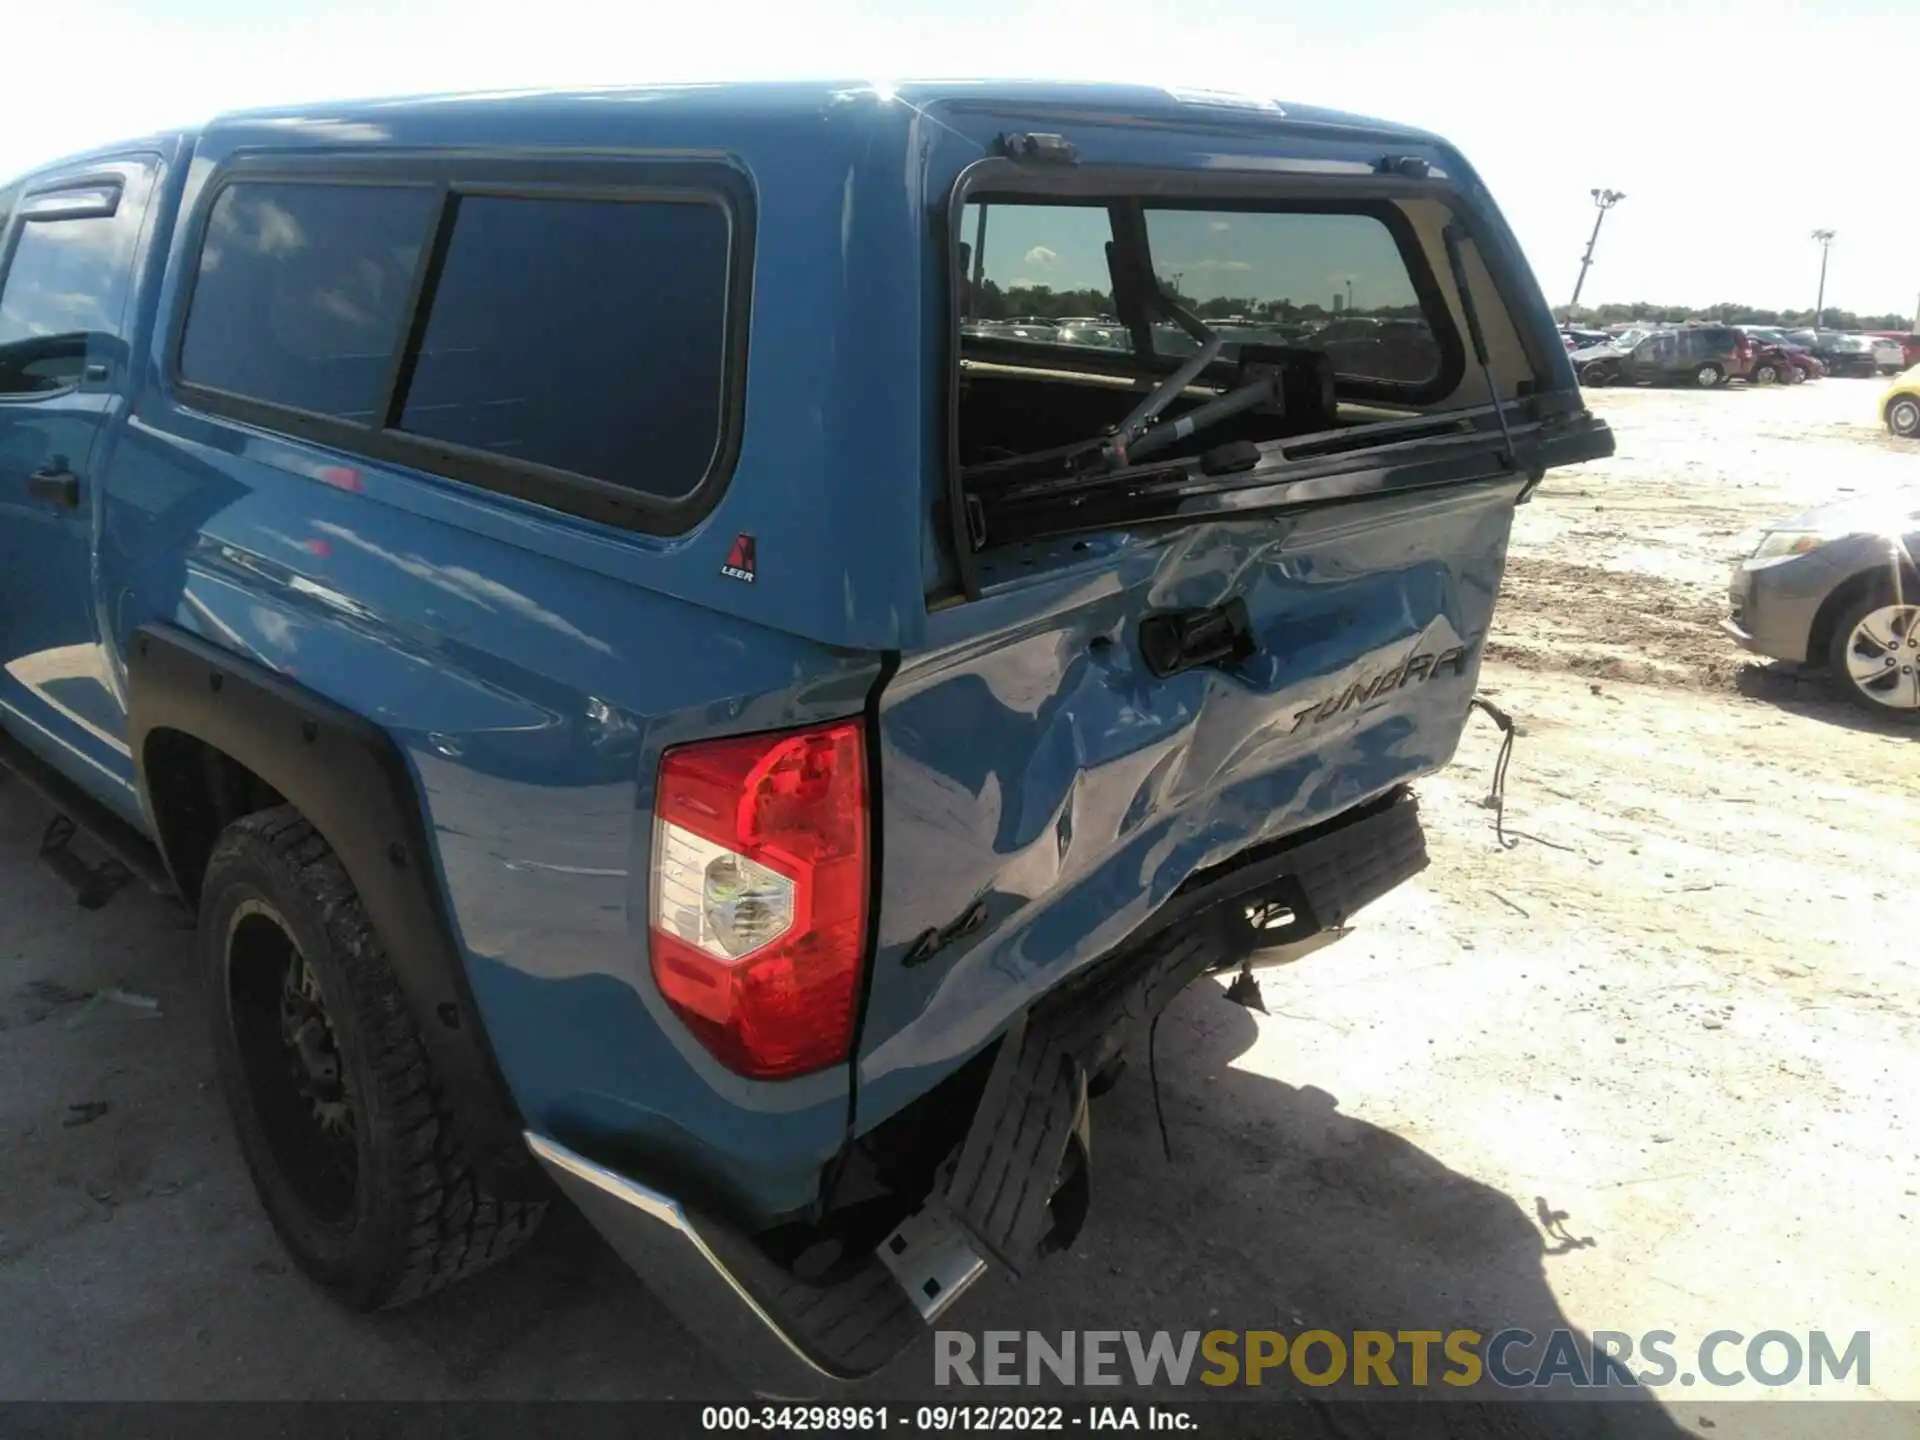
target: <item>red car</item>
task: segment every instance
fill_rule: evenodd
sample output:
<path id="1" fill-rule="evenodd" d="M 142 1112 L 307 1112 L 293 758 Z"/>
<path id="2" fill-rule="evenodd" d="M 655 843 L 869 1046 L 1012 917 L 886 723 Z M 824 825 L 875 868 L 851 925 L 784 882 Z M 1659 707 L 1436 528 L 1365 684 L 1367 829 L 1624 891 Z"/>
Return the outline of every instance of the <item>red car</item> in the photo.
<path id="1" fill-rule="evenodd" d="M 1820 370 L 1819 362 L 1808 353 L 1749 334 L 1753 355 L 1752 366 L 1747 375 L 1748 382 L 1753 385 L 1782 384 L 1798 384 L 1811 377 Z"/>
<path id="2" fill-rule="evenodd" d="M 1736 327 L 1746 334 L 1754 348 L 1756 357 L 1753 371 L 1749 373 L 1749 383 L 1796 383 L 1821 377 L 1827 373 L 1825 364 L 1804 346 L 1795 343 L 1779 330 L 1769 327 L 1742 325 Z M 1758 372 L 1764 368 L 1771 372 L 1763 378 Z"/>

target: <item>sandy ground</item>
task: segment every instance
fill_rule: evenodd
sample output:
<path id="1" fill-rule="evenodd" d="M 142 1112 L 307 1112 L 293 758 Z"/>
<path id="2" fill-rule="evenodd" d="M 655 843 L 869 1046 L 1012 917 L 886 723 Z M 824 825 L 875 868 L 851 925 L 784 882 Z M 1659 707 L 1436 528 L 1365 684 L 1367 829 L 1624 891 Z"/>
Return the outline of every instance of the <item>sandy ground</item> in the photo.
<path id="1" fill-rule="evenodd" d="M 1920 443 L 1892 438 L 1876 418 L 1876 402 L 1885 382 L 1848 379 L 1760 389 L 1739 386 L 1716 392 L 1639 388 L 1589 391 L 1589 406 L 1615 426 L 1620 452 L 1607 462 L 1553 473 L 1519 519 L 1490 656 L 1523 665 L 1606 677 L 1721 689 L 1737 679 L 1745 657 L 1718 637 L 1731 558 L 1750 549 L 1763 525 L 1837 499 L 1870 497 L 1920 485 Z"/>
<path id="2" fill-rule="evenodd" d="M 1618 428 L 1621 458 L 1554 476 L 1520 517 L 1483 688 L 1521 719 L 1502 847 L 1483 804 L 1499 736 L 1476 717 L 1454 765 L 1421 787 L 1434 861 L 1428 874 L 1364 914 L 1351 935 L 1264 976 L 1264 1017 L 1196 986 L 1161 1026 L 1158 1066 L 1174 1161 L 1162 1158 L 1143 1065 L 1096 1108 L 1096 1213 L 1078 1247 L 1022 1286 L 991 1278 L 948 1322 L 963 1329 L 1502 1328 L 1675 1333 L 1683 1370 L 1708 1331 L 1872 1332 L 1872 1386 L 1847 1395 L 1920 1400 L 1920 991 L 1911 936 L 1920 877 L 1918 735 L 1858 718 L 1819 686 L 1744 667 L 1714 631 L 1728 559 L 1761 523 L 1838 495 L 1920 482 L 1920 450 L 1879 436 L 1868 382 L 1829 381 L 1777 392 L 1599 391 L 1592 401 Z M 205 1015 L 180 914 L 137 890 L 86 914 L 31 857 L 44 813 L 13 784 L 0 795 L 0 1398 L 743 1398 L 743 1393 L 577 1221 L 562 1215 L 528 1255 L 448 1295 L 393 1316 L 348 1316 L 293 1274 L 254 1204 L 211 1083 Z M 1713 1408 L 1712 1400 L 1769 1393 L 1684 1386 L 1677 1378 L 1572 1434 L 1920 1434 L 1920 1412 L 1859 1406 L 1809 1429 L 1805 1407 Z M 1398 1434 L 1394 1424 L 1307 1404 L 1294 1434 Z M 874 1396 L 926 1397 L 932 1354 L 923 1346 L 876 1383 Z M 1534 1419 L 1455 1433 L 1532 1433 Z"/>

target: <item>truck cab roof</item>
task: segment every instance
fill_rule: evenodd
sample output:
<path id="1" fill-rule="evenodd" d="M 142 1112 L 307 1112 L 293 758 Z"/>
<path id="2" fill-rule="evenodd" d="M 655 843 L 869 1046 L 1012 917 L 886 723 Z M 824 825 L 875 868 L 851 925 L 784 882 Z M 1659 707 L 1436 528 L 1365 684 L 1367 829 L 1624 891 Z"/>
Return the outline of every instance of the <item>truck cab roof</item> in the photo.
<path id="1" fill-rule="evenodd" d="M 1341 111 L 1223 90 L 1095 82 L 998 79 L 902 80 L 849 79 L 838 81 L 770 81 L 652 84 L 627 86 L 464 92 L 306 104 L 231 112 L 209 122 L 209 131 L 259 123 L 333 125 L 354 123 L 378 127 L 398 116 L 451 108 L 467 113 L 510 111 L 530 115 L 582 105 L 636 104 L 664 114 L 709 117 L 719 112 L 797 119 L 862 101 L 900 104 L 911 111 L 942 104 L 1039 107 L 1100 117 L 1116 114 L 1191 118 L 1208 114 L 1231 118 L 1280 120 L 1431 141 L 1434 137 L 1418 129 Z"/>
<path id="2" fill-rule="evenodd" d="M 672 123 L 709 121 L 718 116 L 800 122 L 862 103 L 914 113 L 939 105 L 1046 110 L 1097 121 L 1117 116 L 1214 121 L 1223 125 L 1276 122 L 1430 144 L 1440 143 L 1430 132 L 1361 115 L 1227 91 L 1095 82 L 987 79 L 886 82 L 869 80 L 727 82 L 461 92 L 311 102 L 222 112 L 201 125 L 169 128 L 49 159 L 25 174 L 137 149 L 244 135 L 255 140 L 263 129 L 291 143 L 379 144 L 394 139 L 397 130 L 427 119 L 529 125 L 571 114 L 583 107 L 646 106 L 649 115 Z"/>

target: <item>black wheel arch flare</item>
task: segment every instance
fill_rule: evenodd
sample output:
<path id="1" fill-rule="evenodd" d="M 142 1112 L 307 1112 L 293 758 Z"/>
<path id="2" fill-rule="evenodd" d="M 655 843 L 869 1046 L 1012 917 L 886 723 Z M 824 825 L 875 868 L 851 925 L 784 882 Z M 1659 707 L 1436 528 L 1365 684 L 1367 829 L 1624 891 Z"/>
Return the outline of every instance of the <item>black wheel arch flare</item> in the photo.
<path id="1" fill-rule="evenodd" d="M 141 795 L 170 872 L 186 901 L 197 906 L 201 859 L 195 859 L 194 787 L 147 769 L 155 738 L 174 731 L 210 747 L 249 771 L 303 813 L 338 855 L 376 928 L 456 1121 L 456 1141 L 491 1192 L 509 1199 L 532 1193 L 544 1184 L 523 1143 L 521 1120 L 483 1028 L 432 859 L 434 854 L 409 765 L 391 735 L 377 724 L 256 663 L 170 625 L 142 625 L 126 648 L 128 736 Z"/>

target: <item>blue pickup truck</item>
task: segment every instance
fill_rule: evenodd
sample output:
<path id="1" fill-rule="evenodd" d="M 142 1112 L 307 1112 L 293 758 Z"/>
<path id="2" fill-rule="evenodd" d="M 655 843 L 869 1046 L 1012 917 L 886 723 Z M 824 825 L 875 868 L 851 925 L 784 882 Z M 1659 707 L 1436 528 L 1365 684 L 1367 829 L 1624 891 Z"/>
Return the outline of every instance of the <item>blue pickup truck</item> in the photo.
<path id="1" fill-rule="evenodd" d="M 1234 95 L 1120 87 L 859 83 L 461 96 L 248 113 L 83 154 L 0 188 L 0 756 L 56 803 L 43 851 L 89 905 L 138 875 L 196 914 L 218 1072 L 263 1208 L 304 1270 L 351 1306 L 402 1304 L 512 1252 L 564 1194 L 674 1309 L 766 1393 L 793 1394 L 877 1370 L 992 1266 L 1022 1274 L 1074 1238 L 1095 1189 L 1090 1107 L 1178 989 L 1271 943 L 1329 929 L 1427 863 L 1410 781 L 1448 761 L 1467 717 L 1515 511 L 1548 468 L 1610 454 L 1516 243 L 1469 164 L 1432 134 Z"/>

